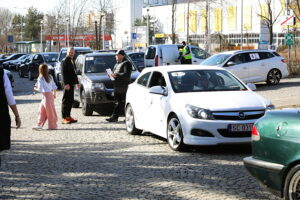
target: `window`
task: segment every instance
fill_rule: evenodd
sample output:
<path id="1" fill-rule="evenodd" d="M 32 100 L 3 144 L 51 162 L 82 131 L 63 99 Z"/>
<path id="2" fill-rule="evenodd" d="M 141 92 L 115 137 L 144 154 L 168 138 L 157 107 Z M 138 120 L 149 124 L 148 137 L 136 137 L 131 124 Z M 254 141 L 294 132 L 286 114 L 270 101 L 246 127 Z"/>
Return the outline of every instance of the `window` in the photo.
<path id="1" fill-rule="evenodd" d="M 112 56 L 89 56 L 85 58 L 85 72 L 88 73 L 105 73 L 107 68 L 113 69 L 113 68 L 116 63 L 116 61 L 115 56 L 111 55 Z"/>
<path id="2" fill-rule="evenodd" d="M 268 52 L 259 52 L 259 55 L 261 59 L 266 59 L 274 57 L 274 55 Z"/>
<path id="3" fill-rule="evenodd" d="M 247 53 L 244 53 L 236 55 L 229 59 L 230 60 L 226 63 L 230 62 L 234 62 L 234 64 L 242 64 L 250 61 L 249 55 Z M 227 64 L 226 65 L 227 67 Z"/>
<path id="4" fill-rule="evenodd" d="M 166 85 L 165 79 L 164 79 L 163 75 L 159 72 L 153 72 L 153 74 L 150 81 L 149 87 L 158 86 L 160 86 L 165 87 Z"/>
<path id="5" fill-rule="evenodd" d="M 138 84 L 146 87 L 150 76 L 151 72 L 149 72 L 145 74 L 140 77 L 137 82 Z"/>
<path id="6" fill-rule="evenodd" d="M 156 48 L 154 47 L 149 47 L 146 52 L 145 55 L 146 53 L 146 57 L 144 58 L 149 59 L 154 59 L 155 57 L 156 52 Z"/>
<path id="7" fill-rule="evenodd" d="M 195 58 L 202 59 L 208 58 L 207 57 L 207 53 L 201 49 L 199 48 L 193 48 L 192 46 L 191 51 Z"/>

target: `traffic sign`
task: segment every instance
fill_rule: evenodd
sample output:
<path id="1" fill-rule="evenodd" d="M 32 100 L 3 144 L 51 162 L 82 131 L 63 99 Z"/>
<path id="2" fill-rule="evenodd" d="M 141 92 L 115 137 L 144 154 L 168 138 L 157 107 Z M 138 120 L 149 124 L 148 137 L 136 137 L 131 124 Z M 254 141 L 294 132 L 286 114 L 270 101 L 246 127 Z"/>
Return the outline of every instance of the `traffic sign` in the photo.
<path id="1" fill-rule="evenodd" d="M 281 25 L 294 25 L 294 16 L 292 15 L 287 15 L 282 17 Z"/>
<path id="2" fill-rule="evenodd" d="M 289 45 L 287 46 L 292 45 L 294 44 L 294 38 L 293 34 L 289 33 L 285 34 L 285 41 L 286 45 Z"/>
<path id="3" fill-rule="evenodd" d="M 137 39 L 137 33 L 132 33 L 132 39 Z"/>

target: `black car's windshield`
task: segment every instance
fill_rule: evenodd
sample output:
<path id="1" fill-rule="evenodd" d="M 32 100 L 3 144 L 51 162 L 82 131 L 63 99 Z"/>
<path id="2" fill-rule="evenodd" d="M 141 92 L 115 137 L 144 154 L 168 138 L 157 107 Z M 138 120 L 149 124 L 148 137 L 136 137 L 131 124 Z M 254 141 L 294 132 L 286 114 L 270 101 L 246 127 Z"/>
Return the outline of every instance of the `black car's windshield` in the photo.
<path id="1" fill-rule="evenodd" d="M 58 56 L 58 54 L 43 54 L 45 61 L 46 62 L 55 62 Z"/>
<path id="2" fill-rule="evenodd" d="M 200 64 L 202 65 L 213 66 L 221 64 L 229 57 L 232 55 L 230 54 L 218 54 L 214 55 L 205 60 Z"/>
<path id="3" fill-rule="evenodd" d="M 85 73 L 102 73 L 106 72 L 106 69 L 111 68 L 109 69 L 113 69 L 114 65 L 116 64 L 116 60 L 114 55 L 102 55 L 100 56 L 90 56 L 86 57 L 85 64 Z"/>
<path id="4" fill-rule="evenodd" d="M 85 50 L 81 51 L 76 51 L 75 49 L 74 60 L 76 60 L 78 56 L 78 55 L 90 53 L 91 51 L 88 50 L 84 51 Z M 60 55 L 59 60 L 60 61 L 66 57 L 67 55 L 67 51 L 62 51 Z"/>
<path id="5" fill-rule="evenodd" d="M 177 93 L 184 92 L 193 92 L 214 91 L 225 91 L 244 90 L 248 89 L 236 78 L 226 71 L 222 70 L 183 70 L 185 71 L 180 71 L 168 72 L 169 76 L 173 90 Z"/>

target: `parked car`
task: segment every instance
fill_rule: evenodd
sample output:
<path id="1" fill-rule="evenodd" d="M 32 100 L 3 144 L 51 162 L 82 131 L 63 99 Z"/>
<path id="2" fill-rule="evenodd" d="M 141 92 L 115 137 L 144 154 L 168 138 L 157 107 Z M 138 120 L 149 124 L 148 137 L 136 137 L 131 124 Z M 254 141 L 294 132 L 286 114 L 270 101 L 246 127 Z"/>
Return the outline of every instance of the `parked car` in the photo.
<path id="1" fill-rule="evenodd" d="M 182 48 L 182 45 L 174 44 L 161 44 L 159 45 L 152 45 L 148 46 L 146 50 L 144 59 L 145 67 L 168 65 L 180 64 L 181 63 L 179 59 L 180 52 L 179 49 Z M 201 63 L 202 61 L 210 56 L 210 54 L 203 49 L 200 48 L 196 46 L 188 45 L 187 45 L 190 49 L 192 57 L 192 64 L 196 65 Z"/>
<path id="2" fill-rule="evenodd" d="M 14 87 L 13 82 L 14 84 L 14 79 L 12 73 L 8 70 L 4 69 L 4 71 L 7 75 L 10 81 L 12 87 Z"/>
<path id="3" fill-rule="evenodd" d="M 0 57 L 0 59 L 4 59 L 12 54 L 1 54 Z"/>
<path id="4" fill-rule="evenodd" d="M 143 70 L 145 66 L 144 65 L 144 57 L 145 53 L 143 52 L 127 52 L 126 54 L 128 55 L 135 64 L 136 67 L 137 65 L 137 69 L 140 71 L 142 71 Z"/>
<path id="5" fill-rule="evenodd" d="M 271 111 L 266 113 L 264 117 L 260 118 L 255 124 L 252 130 L 252 156 L 244 158 L 244 165 L 250 174 L 269 190 L 275 194 L 287 200 L 294 200 L 299 199 L 300 195 L 300 130 L 299 125 L 300 113 L 299 109 L 290 109 Z"/>
<path id="6" fill-rule="evenodd" d="M 17 65 L 17 68 L 20 79 L 22 76 L 22 78 L 26 76 L 28 76 L 28 69 L 29 65 L 28 64 L 32 59 L 34 55 L 30 54 L 26 59 L 20 62 L 21 63 Z"/>
<path id="7" fill-rule="evenodd" d="M 14 60 L 11 60 L 3 62 L 3 67 L 10 70 L 16 70 L 16 67 L 19 62 L 20 64 L 20 62 L 28 57 L 28 54 L 26 54 Z"/>
<path id="8" fill-rule="evenodd" d="M 92 115 L 93 111 L 97 111 L 101 114 L 106 114 L 112 111 L 114 99 L 114 92 L 112 80 L 108 76 L 106 70 L 108 68 L 112 69 L 116 63 L 115 53 L 87 53 L 89 54 L 79 55 L 76 60 L 76 64 L 79 82 L 80 82 L 80 88 L 75 88 L 74 96 L 75 102 L 73 107 L 79 107 L 80 103 L 82 104 L 82 111 L 83 115 L 88 116 Z M 133 82 L 139 74 L 133 62 L 133 70 L 131 76 Z"/>
<path id="9" fill-rule="evenodd" d="M 14 67 L 16 71 L 19 71 L 19 68 L 21 65 L 22 64 L 26 61 L 27 58 L 31 58 L 29 57 L 33 55 L 29 54 L 27 54 L 21 57 L 15 61 L 11 63 L 9 67 L 13 69 Z"/>
<path id="10" fill-rule="evenodd" d="M 180 150 L 184 149 L 185 145 L 209 145 L 243 143 L 249 143 L 251 140 L 251 131 L 253 123 L 259 118 L 263 116 L 266 110 L 274 108 L 270 101 L 265 99 L 252 91 L 256 88 L 254 84 L 249 83 L 247 86 L 241 81 L 228 71 L 218 67 L 206 67 L 187 65 L 174 65 L 151 68 L 145 68 L 135 82 L 129 85 L 126 97 L 126 125 L 128 133 L 133 134 L 139 134 L 144 130 L 155 134 L 167 139 L 169 146 L 174 150 Z"/>
<path id="11" fill-rule="evenodd" d="M 214 66 L 223 67 L 230 71 L 246 83 L 252 82 L 250 83 L 266 81 L 267 84 L 274 85 L 279 83 L 281 78 L 285 78 L 288 74 L 287 65 L 284 58 L 277 53 L 273 51 L 267 50 L 240 50 L 238 51 L 232 51 L 219 53 L 212 56 L 201 63 L 202 66 Z"/>
<path id="12" fill-rule="evenodd" d="M 58 87 L 60 88 L 62 86 L 61 71 L 61 63 L 62 59 L 64 59 L 67 55 L 67 49 L 69 48 L 62 48 L 59 53 L 58 58 L 54 66 L 55 76 L 55 81 Z M 74 47 L 75 52 L 74 56 L 74 60 L 76 60 L 77 56 L 81 54 L 91 53 L 92 51 L 90 47 Z"/>
<path id="13" fill-rule="evenodd" d="M 0 60 L 0 66 L 3 66 L 3 63 L 10 60 L 14 60 L 17 59 L 22 56 L 26 54 L 23 53 L 15 53 L 17 54 L 13 54 L 5 58 L 1 59 Z M 6 67 L 5 69 L 7 69 Z"/>

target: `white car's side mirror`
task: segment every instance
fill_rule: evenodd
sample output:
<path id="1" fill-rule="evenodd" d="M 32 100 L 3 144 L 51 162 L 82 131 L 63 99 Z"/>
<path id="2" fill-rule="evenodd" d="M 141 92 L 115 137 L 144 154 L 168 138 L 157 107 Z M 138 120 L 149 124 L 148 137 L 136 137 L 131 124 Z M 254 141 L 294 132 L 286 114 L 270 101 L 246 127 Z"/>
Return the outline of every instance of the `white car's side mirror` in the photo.
<path id="1" fill-rule="evenodd" d="M 251 90 L 254 91 L 256 90 L 256 85 L 252 83 L 247 83 L 247 87 Z"/>
<path id="2" fill-rule="evenodd" d="M 153 94 L 157 94 L 165 96 L 167 96 L 167 92 L 166 88 L 164 88 L 161 86 L 154 86 L 152 87 L 151 87 L 149 92 Z"/>
<path id="3" fill-rule="evenodd" d="M 228 66 L 232 66 L 236 64 L 235 62 L 231 61 L 230 61 L 225 65 Z"/>

